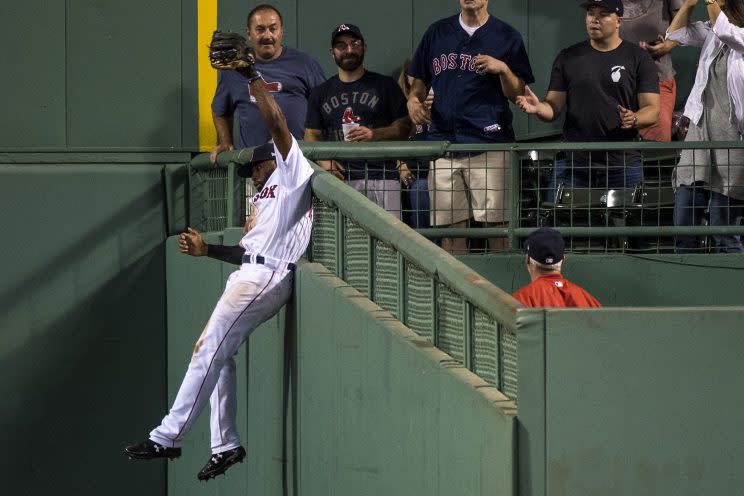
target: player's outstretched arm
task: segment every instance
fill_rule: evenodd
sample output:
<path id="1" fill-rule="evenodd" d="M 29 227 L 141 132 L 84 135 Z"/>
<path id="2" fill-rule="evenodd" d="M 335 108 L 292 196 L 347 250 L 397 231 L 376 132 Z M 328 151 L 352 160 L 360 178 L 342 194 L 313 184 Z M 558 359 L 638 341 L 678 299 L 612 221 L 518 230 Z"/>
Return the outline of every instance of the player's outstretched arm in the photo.
<path id="1" fill-rule="evenodd" d="M 264 85 L 263 80 L 259 79 L 250 82 L 251 91 L 255 99 L 263 120 L 271 135 L 277 149 L 285 160 L 292 146 L 292 136 L 290 132 L 284 115 L 273 96 Z"/>
<path id="2" fill-rule="evenodd" d="M 285 160 L 292 145 L 292 137 L 290 133 L 284 116 L 273 97 L 266 88 L 263 80 L 255 67 L 255 54 L 252 48 L 247 46 L 245 38 L 235 33 L 227 33 L 215 31 L 211 40 L 209 50 L 209 56 L 212 67 L 225 70 L 234 70 L 245 76 L 257 103 L 262 119 L 269 130 L 276 147 Z"/>

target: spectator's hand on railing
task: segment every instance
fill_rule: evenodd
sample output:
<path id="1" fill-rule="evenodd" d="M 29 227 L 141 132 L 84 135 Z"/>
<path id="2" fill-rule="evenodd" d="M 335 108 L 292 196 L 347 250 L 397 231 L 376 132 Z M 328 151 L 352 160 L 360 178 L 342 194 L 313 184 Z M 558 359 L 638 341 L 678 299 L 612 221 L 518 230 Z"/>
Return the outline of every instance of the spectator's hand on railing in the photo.
<path id="1" fill-rule="evenodd" d="M 420 125 L 424 126 L 431 124 L 430 112 L 430 108 L 427 108 L 425 104 L 420 101 L 415 97 L 410 97 L 407 103 L 410 120 L 416 125 Z"/>
<path id="2" fill-rule="evenodd" d="M 525 94 L 516 97 L 516 103 L 522 111 L 528 114 L 535 114 L 538 112 L 538 108 L 540 101 L 539 99 L 529 87 L 528 85 L 525 85 Z"/>
<path id="3" fill-rule="evenodd" d="M 232 151 L 236 148 L 231 144 L 218 144 L 210 153 L 210 162 L 214 165 L 216 165 L 217 158 L 218 154 L 227 151 Z"/>
<path id="4" fill-rule="evenodd" d="M 180 234 L 178 239 L 179 249 L 180 252 L 193 256 L 203 256 L 207 255 L 207 246 L 199 232 L 189 226 L 186 231 Z"/>
<path id="5" fill-rule="evenodd" d="M 373 141 L 373 130 L 365 126 L 360 125 L 352 128 L 353 129 L 349 130 L 345 137 L 346 141 Z"/>

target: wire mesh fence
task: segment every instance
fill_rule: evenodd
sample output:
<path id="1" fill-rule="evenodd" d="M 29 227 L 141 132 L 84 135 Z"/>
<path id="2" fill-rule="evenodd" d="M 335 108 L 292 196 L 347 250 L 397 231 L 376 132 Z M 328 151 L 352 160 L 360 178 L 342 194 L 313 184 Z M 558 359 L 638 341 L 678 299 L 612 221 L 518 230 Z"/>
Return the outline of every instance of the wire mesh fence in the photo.
<path id="1" fill-rule="evenodd" d="M 309 259 L 322 264 L 414 331 L 517 401 L 518 358 L 514 320 L 517 306 L 509 307 L 500 295 L 487 303 L 458 277 L 442 278 L 441 267 L 429 266 L 433 255 L 421 245 L 402 250 L 397 247 L 399 233 L 393 229 L 380 236 L 380 227 L 399 219 L 454 253 L 519 250 L 521 239 L 540 226 L 554 226 L 565 234 L 568 251 L 597 253 L 622 252 L 736 251 L 744 206 L 737 179 L 744 168 L 744 143 L 606 143 L 590 144 L 556 143 L 473 146 L 444 144 L 434 154 L 432 149 L 389 149 L 387 144 L 362 150 L 361 156 L 345 145 L 308 154 L 314 159 L 355 159 L 360 168 L 355 179 L 341 178 L 357 192 L 339 189 L 337 179 L 324 180 L 322 195 L 316 187 L 314 202 L 314 224 Z M 192 171 L 192 211 L 201 230 L 218 230 L 242 224 L 250 207 L 243 203 L 251 188 L 234 175 L 234 163 L 227 170 L 197 167 Z M 337 196 L 358 195 L 347 203 L 356 203 L 363 195 L 388 212 L 377 211 L 363 223 L 353 219 L 336 204 Z M 364 167 L 376 158 L 385 159 L 381 178 Z M 501 311 L 490 308 L 492 301 L 500 301 Z M 419 258 L 417 249 L 429 253 L 429 258 Z"/>

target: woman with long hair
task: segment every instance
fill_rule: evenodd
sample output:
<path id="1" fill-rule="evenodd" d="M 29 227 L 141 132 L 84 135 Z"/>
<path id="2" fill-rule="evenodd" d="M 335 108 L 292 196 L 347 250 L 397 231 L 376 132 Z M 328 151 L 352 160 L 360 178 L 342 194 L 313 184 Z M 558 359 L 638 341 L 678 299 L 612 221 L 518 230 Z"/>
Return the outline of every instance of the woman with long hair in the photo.
<path id="1" fill-rule="evenodd" d="M 667 39 L 686 45 L 702 47 L 694 85 L 686 103 L 684 114 L 692 121 L 685 141 L 743 141 L 744 129 L 744 0 L 701 0 L 707 11 L 708 21 L 690 23 L 690 16 L 699 0 L 686 0 L 671 23 L 667 33 Z M 677 226 L 698 225 L 707 206 L 710 217 L 710 225 L 738 225 L 744 213 L 744 148 L 711 150 L 684 150 L 672 178 L 676 189 L 674 219 Z M 713 235 L 713 248 L 720 252 L 742 253 L 742 244 L 739 235 Z M 678 236 L 675 243 L 678 252 L 694 251 L 700 248 L 699 240 L 692 236 Z"/>

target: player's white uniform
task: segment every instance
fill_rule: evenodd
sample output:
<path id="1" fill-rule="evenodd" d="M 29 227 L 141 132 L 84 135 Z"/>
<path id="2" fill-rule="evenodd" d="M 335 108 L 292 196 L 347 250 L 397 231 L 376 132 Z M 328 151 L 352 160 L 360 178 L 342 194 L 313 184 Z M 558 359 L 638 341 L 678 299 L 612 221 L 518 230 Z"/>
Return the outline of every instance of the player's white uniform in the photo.
<path id="1" fill-rule="evenodd" d="M 196 345 L 190 364 L 170 412 L 150 434 L 150 439 L 166 447 L 178 447 L 209 399 L 211 407 L 211 441 L 212 453 L 219 453 L 241 446 L 235 422 L 237 408 L 235 363 L 233 357 L 242 343 L 255 328 L 276 314 L 289 299 L 292 291 L 293 273 L 288 264 L 294 264 L 306 250 L 310 238 L 312 221 L 310 179 L 313 171 L 293 137 L 291 148 L 285 161 L 275 147 L 277 166 L 261 191 L 250 200 L 258 213 L 254 226 L 239 242 L 246 250 L 241 267 L 230 275 L 224 291 Z"/>

